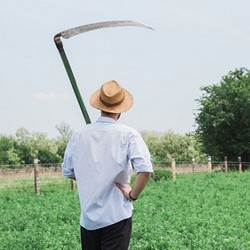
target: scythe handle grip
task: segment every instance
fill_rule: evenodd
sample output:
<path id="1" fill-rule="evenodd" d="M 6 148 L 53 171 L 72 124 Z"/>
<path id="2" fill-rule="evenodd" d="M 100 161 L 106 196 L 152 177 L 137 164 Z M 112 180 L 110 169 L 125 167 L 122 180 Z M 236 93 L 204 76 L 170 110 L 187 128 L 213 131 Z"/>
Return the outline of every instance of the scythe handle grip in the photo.
<path id="1" fill-rule="evenodd" d="M 59 51 L 60 52 L 64 50 L 63 45 L 63 44 L 60 38 L 60 34 L 58 34 L 54 37 L 54 41 L 56 46 Z"/>

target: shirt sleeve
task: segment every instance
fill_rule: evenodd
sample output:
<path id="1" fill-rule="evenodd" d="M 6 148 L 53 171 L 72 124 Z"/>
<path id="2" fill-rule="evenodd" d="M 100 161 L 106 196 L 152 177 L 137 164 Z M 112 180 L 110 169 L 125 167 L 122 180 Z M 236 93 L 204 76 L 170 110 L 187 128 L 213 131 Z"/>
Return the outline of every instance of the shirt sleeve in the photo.
<path id="1" fill-rule="evenodd" d="M 153 173 L 153 168 L 150 153 L 146 144 L 143 139 L 139 133 L 135 133 L 132 137 L 130 142 L 129 151 L 129 157 L 131 161 L 133 166 L 136 173 L 137 174 L 141 172 L 149 172 Z"/>
<path id="2" fill-rule="evenodd" d="M 72 159 L 72 155 L 74 151 L 74 146 L 76 142 L 75 136 L 73 136 L 68 143 L 65 151 L 64 158 L 62 165 L 62 172 L 65 177 L 70 178 L 75 178 L 74 168 Z"/>

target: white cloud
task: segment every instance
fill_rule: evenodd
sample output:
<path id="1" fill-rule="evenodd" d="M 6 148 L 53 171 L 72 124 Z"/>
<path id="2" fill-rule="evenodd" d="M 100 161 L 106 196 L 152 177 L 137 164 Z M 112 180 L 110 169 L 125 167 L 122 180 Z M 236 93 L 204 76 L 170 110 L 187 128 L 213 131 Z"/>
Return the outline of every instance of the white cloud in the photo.
<path id="1" fill-rule="evenodd" d="M 34 94 L 34 98 L 37 100 L 42 101 L 54 101 L 67 100 L 69 99 L 67 95 L 63 94 L 55 93 L 50 93 L 38 92 Z"/>

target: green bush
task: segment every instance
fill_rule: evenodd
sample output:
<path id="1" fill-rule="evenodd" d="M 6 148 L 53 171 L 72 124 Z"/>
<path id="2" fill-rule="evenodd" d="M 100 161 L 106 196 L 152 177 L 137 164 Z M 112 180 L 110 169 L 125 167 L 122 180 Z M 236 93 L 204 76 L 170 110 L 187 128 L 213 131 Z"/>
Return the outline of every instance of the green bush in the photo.
<path id="1" fill-rule="evenodd" d="M 155 169 L 154 172 L 154 180 L 157 181 L 163 180 L 167 180 L 172 178 L 172 172 L 170 170 L 162 169 Z"/>

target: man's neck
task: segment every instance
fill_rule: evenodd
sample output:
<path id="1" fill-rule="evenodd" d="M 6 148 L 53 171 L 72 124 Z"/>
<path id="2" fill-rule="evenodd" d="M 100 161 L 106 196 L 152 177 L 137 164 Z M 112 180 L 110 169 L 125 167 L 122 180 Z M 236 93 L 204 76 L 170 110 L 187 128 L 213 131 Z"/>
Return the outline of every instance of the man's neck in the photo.
<path id="1" fill-rule="evenodd" d="M 103 111 L 101 111 L 101 116 L 104 117 L 108 117 L 114 119 L 116 121 L 117 121 L 120 115 L 121 114 L 115 113 L 110 113 Z"/>

